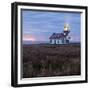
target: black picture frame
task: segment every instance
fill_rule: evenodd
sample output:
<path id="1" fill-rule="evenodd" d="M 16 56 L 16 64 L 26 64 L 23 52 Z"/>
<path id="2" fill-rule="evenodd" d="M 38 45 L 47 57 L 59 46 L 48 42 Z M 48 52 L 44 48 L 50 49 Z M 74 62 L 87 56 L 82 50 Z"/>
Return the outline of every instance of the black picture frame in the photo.
<path id="1" fill-rule="evenodd" d="M 87 66 L 88 68 L 87 64 L 88 66 L 87 55 L 87 51 L 88 53 L 87 49 L 87 45 L 88 35 L 87 37 L 88 33 L 87 35 L 88 25 L 88 7 L 86 6 L 79 6 L 67 5 L 51 4 L 37 3 L 33 3 L 19 2 L 15 2 L 11 4 L 11 86 L 16 87 L 32 86 L 36 86 L 47 85 L 51 85 L 64 84 L 68 84 L 83 83 L 87 83 L 88 81 L 88 71 Z M 78 80 L 72 81 L 73 80 L 69 81 L 51 82 L 35 83 L 32 83 L 28 84 L 30 83 L 25 83 L 19 84 L 18 81 L 18 63 L 19 65 L 18 60 L 18 48 L 19 50 L 18 43 L 18 36 L 19 38 L 18 33 L 18 25 L 19 27 L 18 22 L 18 6 L 29 6 L 27 7 L 32 6 L 40 7 L 55 8 L 66 8 L 71 9 L 75 9 L 79 10 L 77 9 L 84 10 L 85 12 L 85 74 L 84 78 L 86 79 L 82 80 Z"/>

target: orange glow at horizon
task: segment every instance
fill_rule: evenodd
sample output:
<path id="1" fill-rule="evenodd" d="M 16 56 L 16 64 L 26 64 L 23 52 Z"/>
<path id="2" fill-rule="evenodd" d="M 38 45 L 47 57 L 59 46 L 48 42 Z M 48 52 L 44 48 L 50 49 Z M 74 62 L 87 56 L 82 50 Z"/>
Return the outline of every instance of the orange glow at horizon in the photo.
<path id="1" fill-rule="evenodd" d="M 23 38 L 23 40 L 28 41 L 35 41 L 35 38 L 33 36 L 29 35 L 24 35 Z"/>

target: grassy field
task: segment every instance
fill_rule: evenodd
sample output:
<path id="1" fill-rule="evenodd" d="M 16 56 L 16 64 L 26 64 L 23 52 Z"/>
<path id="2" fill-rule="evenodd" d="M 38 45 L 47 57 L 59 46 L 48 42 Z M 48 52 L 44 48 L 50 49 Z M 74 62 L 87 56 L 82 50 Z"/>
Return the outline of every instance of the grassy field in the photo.
<path id="1" fill-rule="evenodd" d="M 80 44 L 76 44 L 62 45 L 58 45 L 42 44 L 37 44 L 35 45 L 23 45 L 23 54 L 22 52 L 23 57 L 22 66 L 23 70 L 22 68 L 23 73 L 22 77 L 25 78 L 41 77 L 61 76 L 74 75 L 80 75 L 80 69 L 81 65 L 80 60 Z"/>

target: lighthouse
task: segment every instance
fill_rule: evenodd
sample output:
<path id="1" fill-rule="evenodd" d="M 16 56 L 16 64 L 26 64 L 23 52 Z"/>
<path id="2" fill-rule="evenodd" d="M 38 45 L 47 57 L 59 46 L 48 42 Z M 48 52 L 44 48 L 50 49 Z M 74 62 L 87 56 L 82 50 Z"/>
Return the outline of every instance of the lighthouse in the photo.
<path id="1" fill-rule="evenodd" d="M 70 31 L 70 27 L 68 23 L 64 24 L 64 31 L 63 31 L 65 38 L 64 37 L 65 41 L 64 39 L 65 42 L 63 43 L 69 43 L 70 35 L 69 36 Z"/>
<path id="2" fill-rule="evenodd" d="M 65 35 L 69 34 L 70 30 L 70 28 L 69 24 L 65 23 L 67 24 L 64 24 L 64 35 L 67 36 Z"/>
<path id="3" fill-rule="evenodd" d="M 68 23 L 67 23 L 65 24 L 64 25 L 64 31 L 66 31 L 70 30 L 70 27 Z"/>
<path id="4" fill-rule="evenodd" d="M 55 33 L 55 32 L 49 37 L 50 41 L 50 44 L 69 44 L 69 40 L 70 38 L 69 34 L 70 32 L 70 28 L 69 24 L 64 24 L 64 28 L 63 32 L 59 33 Z"/>

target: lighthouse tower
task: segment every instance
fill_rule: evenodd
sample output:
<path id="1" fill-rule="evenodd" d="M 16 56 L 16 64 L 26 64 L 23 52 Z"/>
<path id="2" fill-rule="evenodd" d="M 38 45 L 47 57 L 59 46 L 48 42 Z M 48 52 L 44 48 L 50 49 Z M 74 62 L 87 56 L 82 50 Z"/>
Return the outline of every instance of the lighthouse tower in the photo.
<path id="1" fill-rule="evenodd" d="M 65 23 L 67 24 L 64 24 L 64 35 L 66 35 L 70 32 L 70 28 L 69 24 Z"/>
<path id="2" fill-rule="evenodd" d="M 63 31 L 65 39 L 64 37 L 64 43 L 69 43 L 70 35 L 69 34 L 70 32 L 70 28 L 69 24 L 65 23 L 67 24 L 64 24 L 64 31 Z"/>

